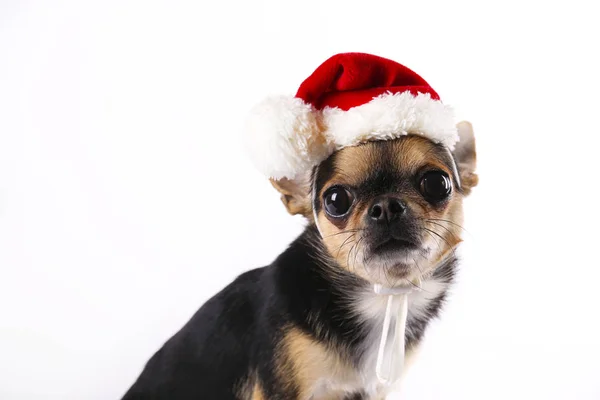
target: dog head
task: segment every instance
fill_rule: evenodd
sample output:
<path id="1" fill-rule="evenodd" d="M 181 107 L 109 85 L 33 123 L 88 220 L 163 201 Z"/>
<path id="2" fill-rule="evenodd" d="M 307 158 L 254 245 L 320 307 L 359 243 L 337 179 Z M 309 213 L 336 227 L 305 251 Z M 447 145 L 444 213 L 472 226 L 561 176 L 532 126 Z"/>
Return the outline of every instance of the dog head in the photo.
<path id="1" fill-rule="evenodd" d="M 370 282 L 392 286 L 404 279 L 412 279 L 427 274 L 461 241 L 462 207 L 463 199 L 477 183 L 475 142 L 471 125 L 465 122 L 458 124 L 460 140 L 453 152 L 419 135 L 409 135 L 386 141 L 375 141 L 344 148 L 334 153 L 313 170 L 311 174 L 293 181 L 287 180 L 271 181 L 282 194 L 282 200 L 291 214 L 303 214 L 318 227 L 325 249 L 337 267 L 351 272 Z"/>

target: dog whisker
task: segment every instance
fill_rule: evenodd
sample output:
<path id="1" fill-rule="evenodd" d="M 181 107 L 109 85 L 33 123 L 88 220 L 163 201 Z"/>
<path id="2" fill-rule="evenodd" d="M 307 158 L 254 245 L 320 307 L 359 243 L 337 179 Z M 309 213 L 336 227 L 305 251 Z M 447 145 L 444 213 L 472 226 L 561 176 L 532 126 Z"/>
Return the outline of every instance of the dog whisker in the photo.
<path id="1" fill-rule="evenodd" d="M 456 253 L 454 247 L 439 233 L 434 230 L 426 228 L 422 228 L 424 229 L 429 232 L 430 232 L 438 237 L 444 241 L 448 247 L 453 253 L 454 256 L 456 256 Z"/>
<path id="2" fill-rule="evenodd" d="M 440 227 L 446 231 L 456 239 L 460 239 L 456 234 L 446 227 L 439 223 L 431 221 L 427 221 L 430 223 Z"/>
<path id="3" fill-rule="evenodd" d="M 349 229 L 347 230 L 346 230 L 328 235 L 323 237 L 323 239 L 329 238 L 335 236 L 337 236 L 343 234 L 352 233 L 356 233 L 365 229 Z"/>
<path id="4" fill-rule="evenodd" d="M 425 220 L 430 221 L 435 221 L 444 222 L 455 226 L 459 228 L 469 235 L 472 235 L 468 230 L 461 225 L 452 221 L 446 219 L 432 218 L 428 218 Z"/>
<path id="5" fill-rule="evenodd" d="M 338 247 L 336 258 L 339 257 L 339 254 L 341 250 L 345 245 L 349 243 L 353 243 L 353 240 L 351 239 L 354 239 L 356 235 L 356 233 L 353 233 L 352 235 L 345 239 L 343 243 Z"/>

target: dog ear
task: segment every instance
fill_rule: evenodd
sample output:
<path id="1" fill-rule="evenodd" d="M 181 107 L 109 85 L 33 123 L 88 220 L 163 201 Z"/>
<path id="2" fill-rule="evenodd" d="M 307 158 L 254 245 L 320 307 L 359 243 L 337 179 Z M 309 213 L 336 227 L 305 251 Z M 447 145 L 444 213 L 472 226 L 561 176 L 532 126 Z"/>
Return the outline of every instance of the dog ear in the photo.
<path id="1" fill-rule="evenodd" d="M 457 127 L 460 140 L 457 144 L 453 152 L 453 155 L 457 165 L 461 181 L 461 185 L 465 194 L 469 194 L 472 188 L 476 186 L 478 182 L 478 176 L 475 172 L 476 166 L 476 144 L 472 124 L 466 121 L 462 121 L 457 124 Z"/>
<path id="2" fill-rule="evenodd" d="M 278 180 L 270 179 L 271 184 L 281 193 L 281 199 L 288 212 L 292 215 L 300 214 L 309 219 L 312 219 L 311 192 L 310 174 L 304 174 L 307 175 L 298 178 L 292 179 L 283 178 Z"/>

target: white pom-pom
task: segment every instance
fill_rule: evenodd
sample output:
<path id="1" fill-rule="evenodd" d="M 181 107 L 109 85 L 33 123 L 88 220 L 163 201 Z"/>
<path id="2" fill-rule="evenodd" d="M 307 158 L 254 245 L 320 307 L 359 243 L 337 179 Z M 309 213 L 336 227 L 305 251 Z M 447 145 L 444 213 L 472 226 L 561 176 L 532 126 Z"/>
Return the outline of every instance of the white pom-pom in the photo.
<path id="1" fill-rule="evenodd" d="M 264 174 L 271 178 L 278 179 L 284 178 L 293 179 L 303 173 L 309 171 L 333 152 L 334 146 L 327 142 L 321 131 L 319 122 L 320 114 L 310 105 L 298 98 L 286 96 L 276 96 L 265 100 L 253 108 L 246 124 L 246 144 L 250 155 L 257 168 Z"/>

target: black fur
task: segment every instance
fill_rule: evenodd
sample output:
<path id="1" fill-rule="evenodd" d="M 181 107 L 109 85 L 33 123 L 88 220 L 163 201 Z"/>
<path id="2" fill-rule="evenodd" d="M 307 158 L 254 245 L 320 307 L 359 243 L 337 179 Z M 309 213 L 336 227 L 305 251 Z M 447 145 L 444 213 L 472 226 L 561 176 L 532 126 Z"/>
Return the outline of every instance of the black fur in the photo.
<path id="1" fill-rule="evenodd" d="M 295 400 L 297 388 L 282 384 L 274 372 L 277 346 L 286 327 L 295 326 L 319 340 L 335 346 L 343 343 L 350 351 L 345 352 L 352 362 L 359 362 L 361 355 L 359 346 L 366 336 L 365 328 L 350 311 L 347 299 L 365 282 L 339 269 L 335 272 L 320 255 L 320 237 L 314 226 L 309 226 L 299 238 L 269 266 L 246 272 L 203 305 L 187 324 L 164 345 L 149 361 L 138 379 L 124 396 L 123 400 L 185 400 L 189 399 L 220 400 L 236 399 L 241 385 L 251 377 L 259 378 L 266 399 Z M 429 320 L 437 315 L 443 300 L 443 295 L 431 302 L 427 316 L 420 320 L 408 319 L 407 348 L 420 340 Z M 451 258 L 436 271 L 437 276 L 452 281 L 456 260 Z M 316 336 L 314 327 L 317 322 L 324 328 L 320 336 Z M 363 398 L 358 393 L 353 399 Z"/>
<path id="2" fill-rule="evenodd" d="M 342 400 L 365 400 L 365 395 L 362 393 L 358 392 L 350 395 L 348 395 Z"/>

